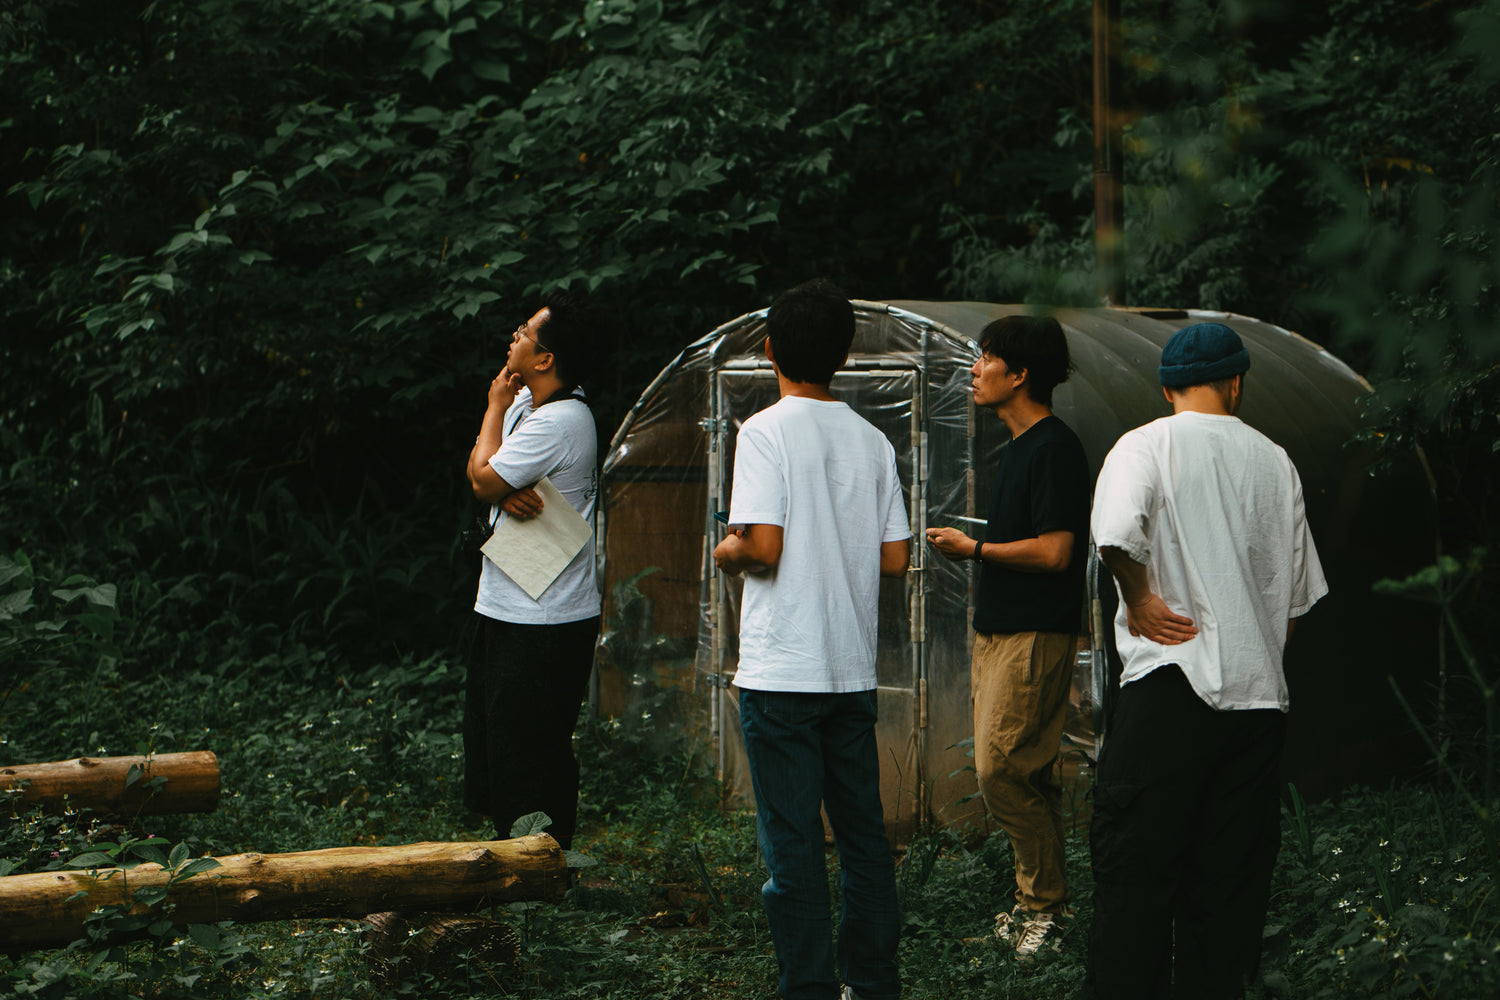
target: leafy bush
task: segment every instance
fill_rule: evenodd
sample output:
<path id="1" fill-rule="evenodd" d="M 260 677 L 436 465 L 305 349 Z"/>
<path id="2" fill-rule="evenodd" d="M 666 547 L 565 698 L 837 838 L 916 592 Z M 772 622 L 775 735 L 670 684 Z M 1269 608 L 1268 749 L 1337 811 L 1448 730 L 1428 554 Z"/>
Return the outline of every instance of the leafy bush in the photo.
<path id="1" fill-rule="evenodd" d="M 739 995 L 770 989 L 775 973 L 759 891 L 764 878 L 751 814 L 720 811 L 718 790 L 700 757 L 656 731 L 652 718 L 604 724 L 584 715 L 576 739 L 585 775 L 578 849 L 589 858 L 562 905 L 512 904 L 493 914 L 516 930 L 521 945 L 514 964 L 488 970 L 464 965 L 413 967 L 385 986 L 357 922 L 328 920 L 176 928 L 161 920 L 134 929 L 146 939 L 124 945 L 101 941 L 126 916 L 103 913 L 71 949 L 0 958 L 0 995 L 214 997 L 382 996 L 685 997 L 715 992 Z M 79 813 L 51 817 L 33 809 L 0 822 L 0 868 L 13 873 L 126 859 L 185 865 L 204 855 L 489 836 L 463 815 L 457 787 L 463 669 L 447 659 L 401 659 L 309 687 L 293 664 L 244 662 L 229 670 L 189 674 L 162 686 L 119 685 L 94 737 L 106 748 L 211 749 L 220 756 L 226 795 L 213 814 L 110 823 Z M 1252 996 L 1485 995 L 1496 987 L 1497 912 L 1480 833 L 1463 799 L 1453 792 L 1414 787 L 1350 792 L 1339 802 L 1303 804 L 1294 794 L 1274 883 L 1263 980 Z M 1081 981 L 1090 896 L 1086 844 L 1076 835 L 1069 844 L 1069 868 L 1080 913 L 1060 952 L 1021 964 L 989 934 L 994 913 L 1011 906 L 1013 861 L 1003 834 L 976 842 L 948 829 L 919 834 L 897 864 L 905 928 L 901 956 L 907 996 L 1071 997 Z M 0 710 L 0 737 L 24 719 L 35 751 L 44 757 L 78 742 L 68 717 L 49 711 L 56 691 L 12 688 Z M 833 856 L 829 882 L 836 906 L 839 873 Z"/>

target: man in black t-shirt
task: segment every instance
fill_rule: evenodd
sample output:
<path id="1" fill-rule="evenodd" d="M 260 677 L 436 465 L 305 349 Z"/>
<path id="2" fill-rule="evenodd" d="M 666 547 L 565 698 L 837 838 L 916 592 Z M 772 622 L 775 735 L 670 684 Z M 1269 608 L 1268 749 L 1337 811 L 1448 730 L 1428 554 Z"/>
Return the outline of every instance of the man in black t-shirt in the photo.
<path id="1" fill-rule="evenodd" d="M 971 670 L 975 766 L 985 805 L 1011 839 L 1016 861 L 1016 906 L 996 916 L 996 933 L 1023 958 L 1056 941 L 1071 914 L 1065 874 L 1061 792 L 1055 772 L 1082 615 L 1090 493 L 1088 464 L 1078 437 L 1051 410 L 1052 389 L 1068 377 L 1071 367 L 1065 335 L 1055 318 L 1017 315 L 995 320 L 980 333 L 981 356 L 972 369 L 975 406 L 992 409 L 1012 435 L 1002 450 L 984 539 L 976 540 L 954 528 L 929 528 L 927 538 L 948 559 L 974 559 L 982 564 L 973 622 L 975 637 Z"/>

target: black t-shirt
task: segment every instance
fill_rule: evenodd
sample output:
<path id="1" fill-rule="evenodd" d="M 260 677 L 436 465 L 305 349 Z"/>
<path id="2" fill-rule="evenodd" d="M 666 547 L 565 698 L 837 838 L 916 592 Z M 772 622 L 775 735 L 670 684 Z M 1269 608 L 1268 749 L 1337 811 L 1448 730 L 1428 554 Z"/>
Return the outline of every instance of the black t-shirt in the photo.
<path id="1" fill-rule="evenodd" d="M 1002 448 L 984 542 L 1006 542 L 1035 537 L 1049 531 L 1065 530 L 1073 532 L 1073 552 L 1068 569 L 1061 573 L 1020 572 L 989 561 L 982 565 L 973 622 L 974 630 L 991 634 L 1036 631 L 1076 633 L 1080 631 L 1087 555 L 1090 482 L 1088 463 L 1078 436 L 1055 414 L 1037 422 Z"/>

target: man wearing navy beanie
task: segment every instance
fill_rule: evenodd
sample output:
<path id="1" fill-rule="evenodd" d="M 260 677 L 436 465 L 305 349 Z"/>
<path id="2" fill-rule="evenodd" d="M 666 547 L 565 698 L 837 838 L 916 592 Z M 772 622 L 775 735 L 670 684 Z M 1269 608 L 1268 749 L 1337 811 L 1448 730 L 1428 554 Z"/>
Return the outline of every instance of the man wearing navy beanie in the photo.
<path id="1" fill-rule="evenodd" d="M 1114 628 L 1123 668 L 1118 702 L 1098 764 L 1090 842 L 1096 889 L 1085 993 L 1095 998 L 1239 998 L 1257 970 L 1272 869 L 1279 846 L 1279 762 L 1289 701 L 1281 658 L 1294 621 L 1328 591 L 1305 516 L 1300 478 L 1284 450 L 1237 418 L 1251 361 L 1240 337 L 1227 325 L 1209 322 L 1183 327 L 1162 351 L 1159 378 L 1174 413 L 1122 435 L 1103 463 L 1095 491 L 1090 527 L 1101 557 L 1115 579 L 1121 601 Z"/>

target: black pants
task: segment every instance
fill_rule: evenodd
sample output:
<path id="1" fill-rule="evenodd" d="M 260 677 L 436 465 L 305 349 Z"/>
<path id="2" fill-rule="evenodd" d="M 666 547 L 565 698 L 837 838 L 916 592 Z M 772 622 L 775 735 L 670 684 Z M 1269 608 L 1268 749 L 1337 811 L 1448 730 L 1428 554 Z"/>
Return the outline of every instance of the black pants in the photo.
<path id="1" fill-rule="evenodd" d="M 571 737 L 592 667 L 594 648 L 600 625 L 600 617 L 553 625 L 513 624 L 482 616 L 469 668 L 464 719 L 465 772 L 464 803 L 468 809 L 491 816 L 499 837 L 507 837 L 514 820 L 533 812 L 545 812 L 553 821 L 548 831 L 564 848 L 570 847 L 577 820 L 579 765 L 572 752 Z"/>
<path id="2" fill-rule="evenodd" d="M 1164 666 L 1122 688 L 1099 762 L 1090 835 L 1096 906 L 1090 934 L 1085 995 L 1096 998 L 1176 998 L 1198 1000 L 1239 997 L 1257 969 L 1272 871 L 1280 843 L 1279 764 L 1286 718 L 1279 710 L 1216 711 L 1199 699 L 1178 667 Z"/>

